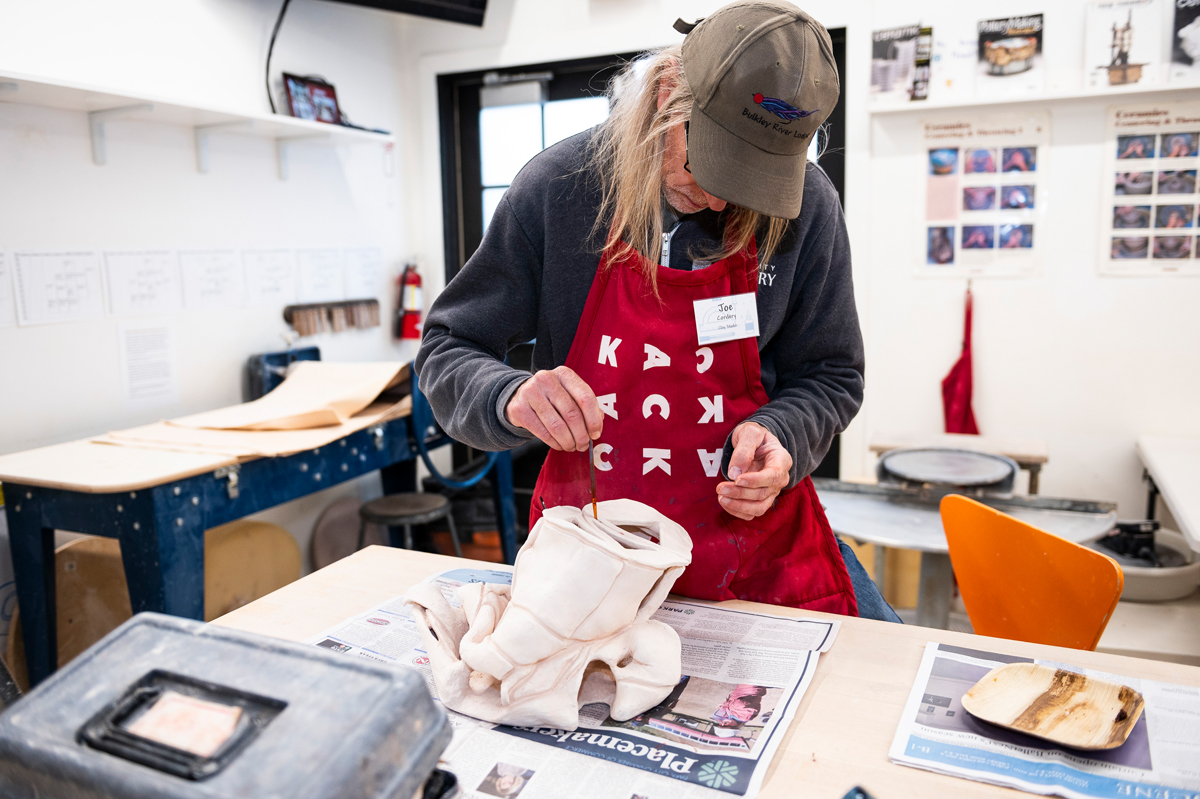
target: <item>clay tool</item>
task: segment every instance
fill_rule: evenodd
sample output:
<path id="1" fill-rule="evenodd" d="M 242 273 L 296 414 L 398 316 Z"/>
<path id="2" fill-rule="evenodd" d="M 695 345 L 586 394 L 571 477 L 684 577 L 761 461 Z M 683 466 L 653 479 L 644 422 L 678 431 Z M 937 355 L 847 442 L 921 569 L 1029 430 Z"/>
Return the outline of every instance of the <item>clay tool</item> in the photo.
<path id="1" fill-rule="evenodd" d="M 594 442 L 589 438 L 589 446 L 588 453 L 590 472 L 590 484 L 591 500 L 594 518 L 598 520 L 596 483 L 594 449 Z"/>

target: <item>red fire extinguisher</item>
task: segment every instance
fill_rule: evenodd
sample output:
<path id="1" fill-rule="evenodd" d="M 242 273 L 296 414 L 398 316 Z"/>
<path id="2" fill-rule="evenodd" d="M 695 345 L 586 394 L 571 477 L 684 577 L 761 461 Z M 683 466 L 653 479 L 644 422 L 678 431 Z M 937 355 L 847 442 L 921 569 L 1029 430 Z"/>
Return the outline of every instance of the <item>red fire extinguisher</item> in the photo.
<path id="1" fill-rule="evenodd" d="M 394 336 L 398 339 L 420 340 L 421 336 L 423 301 L 422 278 L 415 264 L 407 264 L 398 281 L 398 297 L 394 328 Z"/>

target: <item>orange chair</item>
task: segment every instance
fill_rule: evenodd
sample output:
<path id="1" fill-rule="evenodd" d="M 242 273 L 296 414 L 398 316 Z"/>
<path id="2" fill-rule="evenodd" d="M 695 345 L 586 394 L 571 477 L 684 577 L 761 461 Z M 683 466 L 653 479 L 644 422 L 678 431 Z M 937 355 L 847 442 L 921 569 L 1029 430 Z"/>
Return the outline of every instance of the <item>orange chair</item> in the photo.
<path id="1" fill-rule="evenodd" d="M 1123 589 L 1123 574 L 1115 559 L 1048 533 L 964 496 L 950 495 L 943 498 L 940 509 L 954 571 L 970 619 L 976 634 L 1079 649 L 1094 650 L 1112 615 Z"/>

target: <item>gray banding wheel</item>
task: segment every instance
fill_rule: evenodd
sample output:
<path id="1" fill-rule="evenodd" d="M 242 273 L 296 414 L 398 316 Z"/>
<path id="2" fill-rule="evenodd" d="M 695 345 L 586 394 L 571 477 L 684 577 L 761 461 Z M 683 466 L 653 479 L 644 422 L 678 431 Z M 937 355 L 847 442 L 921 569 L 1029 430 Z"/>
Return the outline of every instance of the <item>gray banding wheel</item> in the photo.
<path id="1" fill-rule="evenodd" d="M 880 468 L 898 479 L 911 482 L 970 487 L 992 486 L 1010 480 L 1016 473 L 1018 468 L 1015 462 L 1003 456 L 964 450 L 930 448 L 926 449 L 899 449 L 886 453 L 880 460 Z"/>
<path id="2" fill-rule="evenodd" d="M 393 528 L 400 527 L 404 529 L 404 548 L 412 550 L 412 526 L 429 523 L 443 518 L 447 521 L 456 556 L 462 557 L 461 547 L 451 512 L 452 506 L 448 499 L 440 494 L 422 493 L 399 493 L 381 497 L 364 504 L 359 511 L 360 518 L 359 549 L 362 545 L 367 522 L 389 527 L 389 534 Z M 393 537 L 392 546 L 398 546 Z"/>

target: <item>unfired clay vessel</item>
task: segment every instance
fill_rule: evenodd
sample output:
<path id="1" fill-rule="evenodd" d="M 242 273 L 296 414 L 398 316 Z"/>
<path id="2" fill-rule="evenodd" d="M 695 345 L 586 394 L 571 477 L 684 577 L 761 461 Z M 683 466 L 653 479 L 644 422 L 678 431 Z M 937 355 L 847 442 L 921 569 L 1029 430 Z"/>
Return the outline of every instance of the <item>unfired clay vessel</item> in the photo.
<path id="1" fill-rule="evenodd" d="M 431 582 L 412 587 L 406 598 L 422 633 L 440 699 L 450 709 L 494 723 L 576 729 L 579 707 L 594 702 L 608 703 L 612 719 L 626 720 L 662 702 L 681 678 L 681 644 L 674 629 L 651 618 L 691 559 L 691 539 L 682 527 L 646 505 L 630 500 L 598 502 L 599 520 L 592 518 L 592 508 L 557 507 L 546 510 L 516 557 L 512 585 L 472 584 L 457 589 L 458 608 Z"/>

